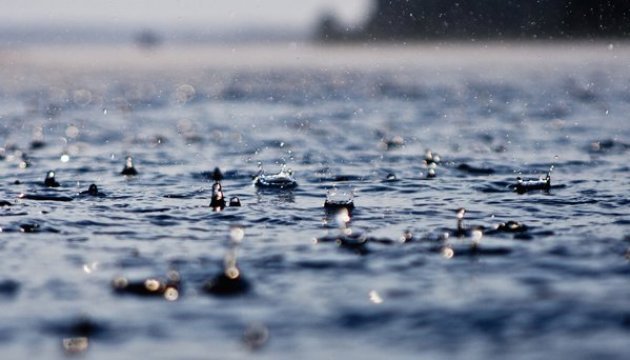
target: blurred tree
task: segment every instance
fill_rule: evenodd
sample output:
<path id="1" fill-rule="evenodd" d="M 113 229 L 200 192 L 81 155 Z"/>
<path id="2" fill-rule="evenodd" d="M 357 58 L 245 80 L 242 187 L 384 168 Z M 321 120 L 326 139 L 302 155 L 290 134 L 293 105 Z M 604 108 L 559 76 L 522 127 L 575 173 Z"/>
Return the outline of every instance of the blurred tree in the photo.
<path id="1" fill-rule="evenodd" d="M 346 38 L 386 40 L 453 38 L 459 39 L 522 38 L 551 39 L 560 38 L 607 37 L 627 37 L 630 33 L 630 0 L 460 0 L 375 0 L 374 9 L 363 28 L 353 34 L 341 33 Z M 320 29 L 343 28 L 332 18 L 323 18 Z M 335 38 L 335 31 L 326 31 L 328 38 Z"/>
<path id="2" fill-rule="evenodd" d="M 342 26 L 332 12 L 328 11 L 320 15 L 320 18 L 317 37 L 321 40 L 325 41 L 338 40 L 343 40 L 343 35 Z"/>
<path id="3" fill-rule="evenodd" d="M 563 20 L 563 29 L 568 36 L 583 37 L 613 36 L 626 37 L 630 34 L 630 1 L 626 0 L 573 0 L 571 1 L 566 1 L 565 10 L 565 16 Z"/>
<path id="4" fill-rule="evenodd" d="M 136 34 L 134 41 L 138 47 L 146 49 L 151 49 L 161 45 L 162 41 L 163 41 L 161 37 L 155 32 L 151 30 L 145 29 Z"/>

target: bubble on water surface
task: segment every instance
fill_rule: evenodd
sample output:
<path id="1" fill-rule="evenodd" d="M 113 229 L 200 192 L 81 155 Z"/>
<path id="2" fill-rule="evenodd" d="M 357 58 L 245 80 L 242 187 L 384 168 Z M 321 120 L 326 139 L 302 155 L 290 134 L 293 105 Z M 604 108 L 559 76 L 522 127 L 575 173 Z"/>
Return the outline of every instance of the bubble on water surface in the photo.
<path id="1" fill-rule="evenodd" d="M 175 91 L 175 98 L 178 103 L 183 104 L 189 101 L 195 97 L 196 91 L 194 87 L 192 85 L 188 84 L 185 84 L 178 86 Z"/>
<path id="2" fill-rule="evenodd" d="M 85 106 L 91 103 L 93 99 L 93 95 L 91 91 L 87 89 L 77 89 L 72 92 L 72 101 L 77 105 L 81 106 Z"/>
<path id="3" fill-rule="evenodd" d="M 264 346 L 268 342 L 269 338 L 269 329 L 264 324 L 260 323 L 253 323 L 248 325 L 243 334 L 242 340 L 246 347 L 251 350 L 257 350 Z"/>

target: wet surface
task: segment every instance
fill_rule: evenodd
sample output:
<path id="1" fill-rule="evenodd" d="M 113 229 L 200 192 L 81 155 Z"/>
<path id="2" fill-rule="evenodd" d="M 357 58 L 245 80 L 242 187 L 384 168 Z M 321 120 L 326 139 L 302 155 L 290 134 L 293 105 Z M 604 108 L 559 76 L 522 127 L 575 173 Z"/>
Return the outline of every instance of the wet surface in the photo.
<path id="1" fill-rule="evenodd" d="M 625 59 L 600 59 L 587 48 L 588 62 L 553 60 L 526 65 L 512 57 L 481 57 L 471 66 L 464 58 L 414 67 L 396 67 L 391 59 L 381 67 L 256 69 L 248 68 L 170 72 L 164 78 L 152 73 L 69 72 L 52 75 L 43 70 L 18 77 L 4 73 L 0 87 L 0 295 L 0 347 L 7 358 L 60 357 L 83 351 L 93 360 L 158 354 L 155 358 L 205 359 L 210 352 L 229 359 L 254 355 L 264 358 L 549 358 L 623 358 L 630 349 L 629 177 L 630 133 L 630 72 Z M 538 179 L 552 168 L 550 186 L 515 192 L 516 179 Z M 267 174 L 282 174 L 278 187 L 274 177 L 255 185 L 261 162 Z M 291 168 L 290 183 L 281 168 Z M 457 209 L 467 209 L 458 222 Z"/>

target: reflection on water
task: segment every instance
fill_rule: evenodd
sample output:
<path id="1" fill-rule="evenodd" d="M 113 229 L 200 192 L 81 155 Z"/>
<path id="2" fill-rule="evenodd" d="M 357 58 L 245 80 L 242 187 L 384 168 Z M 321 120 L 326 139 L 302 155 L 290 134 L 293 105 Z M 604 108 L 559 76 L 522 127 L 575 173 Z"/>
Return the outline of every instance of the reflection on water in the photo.
<path id="1" fill-rule="evenodd" d="M 574 45 L 543 46 L 506 44 L 485 47 L 422 45 L 399 48 L 311 48 L 299 50 L 278 48 L 176 49 L 163 46 L 141 56 L 130 49 L 56 49 L 0 54 L 0 248 L 4 256 L 0 266 L 0 349 L 7 358 L 39 358 L 63 344 L 63 354 L 82 353 L 94 358 L 141 357 L 153 352 L 168 358 L 204 358 L 210 352 L 236 358 L 255 351 L 268 358 L 486 358 L 622 357 L 628 350 L 628 223 L 629 96 L 626 46 Z M 256 172 L 259 161 L 269 172 Z"/>

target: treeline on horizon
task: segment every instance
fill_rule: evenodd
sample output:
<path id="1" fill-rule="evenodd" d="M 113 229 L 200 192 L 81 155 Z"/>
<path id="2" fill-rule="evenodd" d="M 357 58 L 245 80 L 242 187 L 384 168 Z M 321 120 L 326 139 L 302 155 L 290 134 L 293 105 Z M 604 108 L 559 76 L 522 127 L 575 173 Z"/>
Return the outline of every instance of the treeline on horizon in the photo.
<path id="1" fill-rule="evenodd" d="M 580 39 L 603 38 L 627 38 L 630 34 L 630 0 L 433 0 L 374 0 L 373 10 L 365 23 L 355 28 L 349 28 L 340 22 L 331 14 L 323 14 L 315 37 L 322 41 L 363 41 L 367 40 L 382 41 L 405 40 L 458 39 Z"/>

